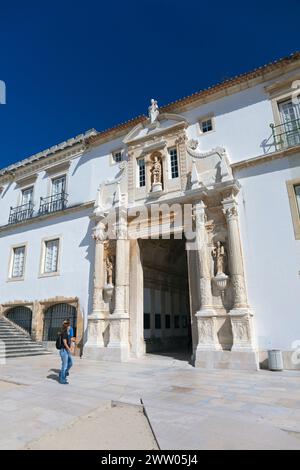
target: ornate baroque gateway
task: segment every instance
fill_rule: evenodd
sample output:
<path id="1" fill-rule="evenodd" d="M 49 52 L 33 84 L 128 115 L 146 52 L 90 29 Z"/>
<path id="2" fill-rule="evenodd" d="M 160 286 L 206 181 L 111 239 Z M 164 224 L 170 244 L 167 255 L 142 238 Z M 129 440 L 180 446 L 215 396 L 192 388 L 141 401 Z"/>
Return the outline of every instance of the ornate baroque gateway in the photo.
<path id="1" fill-rule="evenodd" d="M 241 247 L 236 196 L 241 186 L 233 177 L 225 149 L 220 148 L 201 154 L 194 141 L 189 141 L 186 132 L 188 124 L 185 118 L 177 114 L 159 113 L 157 102 L 153 99 L 149 108 L 149 119 L 133 128 L 123 140 L 123 154 L 129 156 L 119 165 L 120 173 L 118 179 L 102 183 L 99 190 L 93 217 L 94 222 L 95 260 L 93 313 L 88 317 L 88 341 L 85 348 L 85 355 L 108 360 L 127 360 L 132 348 L 139 356 L 145 352 L 143 322 L 137 320 L 144 315 L 143 278 L 136 282 L 136 269 L 131 269 L 134 262 L 143 272 L 139 239 L 162 236 L 167 239 L 175 236 L 184 240 L 188 263 L 188 279 L 195 279 L 189 283 L 189 295 L 192 308 L 190 313 L 193 344 L 192 359 L 195 366 L 226 366 L 233 367 L 238 364 L 248 368 L 257 368 L 253 329 L 253 313 L 248 303 Z M 169 173 L 172 167 L 168 167 L 168 149 L 175 149 L 179 176 L 171 180 Z M 114 240 L 114 262 L 105 247 L 111 245 Z M 143 185 L 136 184 L 143 164 Z M 161 217 L 153 216 L 154 212 L 160 213 Z"/>
<path id="2" fill-rule="evenodd" d="M 0 171 L 0 254 L 3 268 L 0 272 L 0 312 L 4 321 L 12 322 L 35 340 L 52 348 L 62 320 L 69 317 L 76 332 L 79 355 L 99 360 L 124 361 L 151 353 L 159 353 L 187 360 L 197 367 L 235 368 L 254 369 L 267 366 L 268 349 L 282 349 L 285 368 L 296 369 L 300 367 L 299 276 L 300 268 L 296 254 L 300 238 L 300 108 L 296 84 L 300 81 L 300 55 L 291 56 L 162 107 L 155 98 L 151 100 L 147 116 L 142 116 L 102 132 L 92 130 L 37 154 Z"/>

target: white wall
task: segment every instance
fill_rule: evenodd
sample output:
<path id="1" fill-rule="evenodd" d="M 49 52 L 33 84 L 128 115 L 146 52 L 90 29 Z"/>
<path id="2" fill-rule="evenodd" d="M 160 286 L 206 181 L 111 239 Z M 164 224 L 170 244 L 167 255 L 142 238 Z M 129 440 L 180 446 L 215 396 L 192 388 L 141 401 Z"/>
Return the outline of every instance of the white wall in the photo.
<path id="1" fill-rule="evenodd" d="M 1 304 L 11 301 L 22 300 L 30 301 L 48 299 L 58 296 L 73 297 L 79 297 L 82 310 L 87 315 L 91 301 L 93 273 L 94 245 L 91 236 L 91 223 L 87 211 L 71 214 L 69 216 L 57 217 L 13 230 L 9 233 L 5 232 L 0 234 L 0 249 L 2 270 L 0 270 Z M 41 250 L 41 242 L 43 238 L 62 236 L 60 267 L 60 275 L 51 277 L 39 277 L 39 273 Z M 24 281 L 8 281 L 9 268 L 9 259 L 12 245 L 27 243 L 27 251 Z"/>
<path id="2" fill-rule="evenodd" d="M 274 122 L 271 105 L 269 100 L 263 89 L 263 85 L 260 85 L 203 105 L 197 108 L 183 114 L 191 124 L 188 130 L 188 137 L 199 140 L 199 149 L 204 152 L 209 150 L 218 146 L 223 146 L 227 150 L 231 163 L 263 154 L 264 152 L 263 142 L 271 136 L 271 132 L 270 123 Z M 209 113 L 213 113 L 215 117 L 215 131 L 206 134 L 202 134 L 198 123 L 199 118 L 203 117 Z"/>
<path id="3" fill-rule="evenodd" d="M 82 155 L 73 159 L 67 173 L 67 182 L 68 206 L 71 206 L 95 200 L 98 188 L 101 181 L 112 178 L 117 174 L 119 170 L 117 165 L 111 165 L 111 152 L 122 145 L 120 138 L 89 150 Z M 10 207 L 15 207 L 21 204 L 21 190 L 15 182 L 4 185 L 4 189 L 0 197 L 0 226 L 7 225 L 10 211 Z M 34 199 L 35 211 L 37 212 L 39 208 L 40 198 L 49 196 L 49 189 L 50 179 L 45 170 L 39 172 L 36 182 L 34 184 Z"/>
<path id="4" fill-rule="evenodd" d="M 293 157 L 272 161 L 266 164 L 238 171 L 235 175 L 239 180 L 242 186 L 239 202 L 239 211 L 249 299 L 251 305 L 255 310 L 256 331 L 260 349 L 279 348 L 290 351 L 293 340 L 300 340 L 300 241 L 295 239 L 286 185 L 286 181 L 300 176 L 300 154 Z"/>

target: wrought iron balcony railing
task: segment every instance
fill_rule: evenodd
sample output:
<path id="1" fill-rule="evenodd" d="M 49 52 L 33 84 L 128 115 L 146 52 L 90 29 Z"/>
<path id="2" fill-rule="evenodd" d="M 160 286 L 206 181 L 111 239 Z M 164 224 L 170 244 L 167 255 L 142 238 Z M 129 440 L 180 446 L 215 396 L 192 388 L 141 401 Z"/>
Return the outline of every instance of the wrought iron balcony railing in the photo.
<path id="1" fill-rule="evenodd" d="M 270 124 L 272 131 L 274 141 L 275 149 L 280 150 L 291 147 L 295 146 L 300 145 L 300 118 L 295 120 L 287 121 L 288 122 L 278 125 Z"/>
<path id="2" fill-rule="evenodd" d="M 13 224 L 27 220 L 33 217 L 34 207 L 32 203 L 28 203 L 14 208 L 12 206 L 10 209 L 9 221 L 8 222 L 9 224 Z"/>
<path id="3" fill-rule="evenodd" d="M 62 193 L 45 198 L 40 197 L 40 199 L 39 215 L 48 214 L 46 213 L 51 213 L 63 210 L 66 208 L 67 204 L 68 195 L 64 192 L 62 192 Z"/>

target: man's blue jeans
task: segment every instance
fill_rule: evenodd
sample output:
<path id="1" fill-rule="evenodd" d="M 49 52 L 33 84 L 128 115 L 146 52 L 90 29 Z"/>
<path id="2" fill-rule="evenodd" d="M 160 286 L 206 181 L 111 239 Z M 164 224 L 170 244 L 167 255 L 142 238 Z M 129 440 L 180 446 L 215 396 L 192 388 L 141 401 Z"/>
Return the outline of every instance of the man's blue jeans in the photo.
<path id="1" fill-rule="evenodd" d="M 60 355 L 62 363 L 61 372 L 60 370 L 59 379 L 60 383 L 66 383 L 66 375 L 69 371 L 73 364 L 71 353 L 66 350 L 67 349 L 62 348 L 60 351 Z"/>

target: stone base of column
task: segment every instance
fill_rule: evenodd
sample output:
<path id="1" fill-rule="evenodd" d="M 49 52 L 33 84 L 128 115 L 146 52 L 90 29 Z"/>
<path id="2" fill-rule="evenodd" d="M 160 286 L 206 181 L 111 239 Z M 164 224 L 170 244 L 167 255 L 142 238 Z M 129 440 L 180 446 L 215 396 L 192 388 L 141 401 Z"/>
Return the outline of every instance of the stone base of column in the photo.
<path id="1" fill-rule="evenodd" d="M 98 314 L 93 314 L 88 317 L 87 334 L 87 341 L 84 346 L 83 353 L 83 357 L 90 359 L 98 359 L 99 351 L 104 348 L 107 343 L 109 321 L 106 315 L 100 313 Z"/>
<path id="2" fill-rule="evenodd" d="M 195 362 L 195 367 L 209 369 L 222 369 L 245 370 L 258 370 L 259 366 L 258 367 L 257 354 L 253 351 L 245 351 L 241 352 L 235 351 L 225 351 L 202 351 L 197 354 Z"/>
<path id="3" fill-rule="evenodd" d="M 88 340 L 84 347 L 83 354 L 85 358 L 93 360 L 119 362 L 127 361 L 129 358 L 129 340 L 128 336 L 129 332 L 129 318 L 120 317 L 114 314 L 109 316 L 91 315 L 88 319 Z"/>
<path id="4" fill-rule="evenodd" d="M 208 308 L 199 311 L 196 313 L 198 333 L 198 342 L 195 355 L 197 358 L 197 351 L 207 351 L 205 350 L 214 351 L 221 350 L 221 346 L 218 339 L 217 332 L 217 327 L 216 312 L 212 309 Z"/>
<path id="5" fill-rule="evenodd" d="M 229 313 L 231 321 L 233 340 L 233 345 L 231 351 L 244 352 L 251 352 L 256 350 L 255 343 L 255 338 L 253 326 L 253 313 L 251 309 L 247 308 L 233 308 Z"/>

